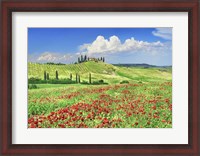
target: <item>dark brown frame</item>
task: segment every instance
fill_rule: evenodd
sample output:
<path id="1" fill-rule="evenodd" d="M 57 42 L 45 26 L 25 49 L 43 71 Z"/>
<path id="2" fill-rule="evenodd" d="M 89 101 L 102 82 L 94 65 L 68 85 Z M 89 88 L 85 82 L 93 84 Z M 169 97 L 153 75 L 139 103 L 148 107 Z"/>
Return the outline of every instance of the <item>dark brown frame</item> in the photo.
<path id="1" fill-rule="evenodd" d="M 24 0 L 8 0 L 2 2 L 2 11 L 1 9 L 2 16 L 1 20 L 2 24 L 1 34 L 1 47 L 0 56 L 1 60 L 0 65 L 1 75 L 0 80 L 1 84 L 0 85 L 1 123 L 0 127 L 1 133 L 0 132 L 1 144 L 0 142 L 1 155 L 42 155 L 46 154 L 48 155 L 52 154 L 57 155 L 140 155 L 190 155 L 195 156 L 200 155 L 200 143 L 199 132 L 200 128 L 199 93 L 199 84 L 198 80 L 200 71 L 199 64 L 199 29 L 198 31 L 199 23 L 199 6 L 200 0 L 81 0 Z M 56 12 L 64 11 L 68 12 L 71 11 L 82 12 L 86 11 L 93 12 L 99 11 L 110 12 L 118 12 L 120 11 L 125 12 L 129 11 L 134 12 L 141 12 L 139 11 L 148 12 L 188 12 L 189 16 L 188 26 L 189 24 L 189 51 L 188 49 L 189 57 L 188 64 L 189 62 L 189 88 L 188 92 L 189 96 L 189 102 L 188 100 L 189 110 L 188 114 L 189 116 L 189 143 L 185 145 L 178 144 L 160 145 L 147 144 L 143 145 L 127 145 L 123 144 L 117 145 L 106 144 L 102 145 L 95 144 L 91 145 L 71 145 L 25 145 L 27 144 L 17 145 L 12 144 L 12 76 L 12 20 L 11 22 L 12 12 L 36 12 L 40 11 L 45 12 L 49 11 Z"/>

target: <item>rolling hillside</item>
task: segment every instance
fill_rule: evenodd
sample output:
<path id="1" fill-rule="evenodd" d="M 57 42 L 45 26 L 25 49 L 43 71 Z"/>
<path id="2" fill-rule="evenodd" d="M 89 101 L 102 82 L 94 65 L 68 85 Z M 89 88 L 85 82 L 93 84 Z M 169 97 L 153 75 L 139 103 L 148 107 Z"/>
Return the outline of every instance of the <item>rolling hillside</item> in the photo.
<path id="1" fill-rule="evenodd" d="M 57 70 L 59 74 L 59 79 L 69 78 L 70 73 L 74 74 L 72 79 L 75 79 L 75 74 L 78 73 L 81 77 L 81 81 L 86 80 L 84 81 L 88 81 L 88 74 L 91 73 L 92 75 L 92 80 L 94 81 L 103 79 L 106 82 L 111 83 L 109 84 L 117 83 L 121 82 L 123 80 L 127 80 L 131 82 L 134 81 L 138 82 L 140 81 L 144 82 L 149 81 L 170 81 L 172 78 L 171 68 L 165 68 L 165 69 L 153 67 L 153 68 L 130 67 L 121 67 L 101 62 L 95 62 L 91 61 L 87 62 L 78 64 L 56 65 L 41 64 L 33 63 L 28 63 L 28 78 L 34 77 L 43 79 L 44 71 L 45 71 L 50 74 L 50 79 L 54 79 L 55 77 L 55 71 Z"/>

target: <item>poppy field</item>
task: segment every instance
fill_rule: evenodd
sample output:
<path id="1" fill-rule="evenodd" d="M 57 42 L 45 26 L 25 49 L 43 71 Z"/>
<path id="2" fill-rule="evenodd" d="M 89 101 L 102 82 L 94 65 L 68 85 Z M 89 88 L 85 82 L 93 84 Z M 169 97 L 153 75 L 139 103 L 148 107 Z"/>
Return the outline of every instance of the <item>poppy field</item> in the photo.
<path id="1" fill-rule="evenodd" d="M 54 87 L 54 85 L 46 84 L 37 89 L 28 90 L 28 128 L 172 128 L 172 81 L 165 81 L 135 82 L 126 84 L 94 85 L 83 85 L 79 84 L 65 85 L 61 85 L 58 87 Z"/>
<path id="2" fill-rule="evenodd" d="M 172 58 L 172 27 L 153 27 L 149 28 L 137 27 L 89 27 L 85 27 L 41 28 L 28 28 L 27 80 L 27 92 L 28 96 L 27 105 L 27 128 L 172 128 L 173 121 L 172 120 Z"/>

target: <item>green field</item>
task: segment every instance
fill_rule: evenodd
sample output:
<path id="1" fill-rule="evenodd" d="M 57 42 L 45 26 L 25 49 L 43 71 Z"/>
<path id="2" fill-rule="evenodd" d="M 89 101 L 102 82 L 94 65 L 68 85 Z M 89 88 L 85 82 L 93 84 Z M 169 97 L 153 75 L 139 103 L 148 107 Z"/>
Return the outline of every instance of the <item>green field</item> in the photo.
<path id="1" fill-rule="evenodd" d="M 80 74 L 81 82 L 84 81 L 89 82 L 89 74 L 91 72 L 92 82 L 102 80 L 108 84 L 101 85 L 87 84 L 36 84 L 37 88 L 28 90 L 28 115 L 29 119 L 28 124 L 29 128 L 43 128 L 47 127 L 52 128 L 128 128 L 172 128 L 172 72 L 171 68 L 163 68 L 123 67 L 114 66 L 106 63 L 89 61 L 84 63 L 63 65 L 50 65 L 44 64 L 28 63 L 28 78 L 35 78 L 44 79 L 44 71 L 48 72 L 51 79 L 55 79 L 55 71 L 58 71 L 59 79 L 68 79 L 72 73 L 72 80 L 75 80 L 75 75 Z M 125 84 L 119 84 L 123 81 L 129 82 Z"/>
<path id="2" fill-rule="evenodd" d="M 80 75 L 81 77 L 81 81 L 88 81 L 88 74 L 91 73 L 92 75 L 92 80 L 94 81 L 103 79 L 104 80 L 110 84 L 115 84 L 120 82 L 123 80 L 127 80 L 133 82 L 137 82 L 142 81 L 146 82 L 155 81 L 171 81 L 172 77 L 171 68 L 153 68 L 131 67 L 119 67 L 108 64 L 101 62 L 93 62 L 91 61 L 87 62 L 78 64 L 60 65 L 50 65 L 44 64 L 28 63 L 28 78 L 34 77 L 42 79 L 44 78 L 44 71 L 48 72 L 51 80 L 55 78 L 55 71 L 57 70 L 59 74 L 59 79 L 69 78 L 70 76 L 70 72 L 72 75 L 72 79 L 76 80 L 75 79 L 75 75 L 76 73 Z"/>

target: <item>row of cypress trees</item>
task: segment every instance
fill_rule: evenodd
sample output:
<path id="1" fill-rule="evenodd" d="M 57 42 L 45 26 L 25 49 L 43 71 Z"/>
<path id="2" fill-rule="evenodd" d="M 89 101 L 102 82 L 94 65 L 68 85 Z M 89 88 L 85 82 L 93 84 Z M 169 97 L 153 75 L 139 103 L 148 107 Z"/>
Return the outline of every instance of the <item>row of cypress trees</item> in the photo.
<path id="1" fill-rule="evenodd" d="M 88 58 L 87 55 L 83 56 L 82 54 L 79 58 L 78 56 L 78 63 L 86 62 L 90 60 L 89 56 Z M 96 58 L 97 61 L 100 61 L 105 62 L 105 57 L 99 57 L 101 58 Z"/>
<path id="2" fill-rule="evenodd" d="M 44 80 L 49 80 L 49 73 L 46 73 L 46 71 L 44 71 Z"/>
<path id="3" fill-rule="evenodd" d="M 80 75 L 76 73 L 76 83 L 81 83 L 81 79 Z M 48 74 L 45 70 L 44 72 L 44 80 L 49 80 L 49 72 Z M 90 72 L 89 74 L 89 84 L 93 83 L 92 82 L 91 79 L 92 81 L 92 77 Z M 58 72 L 56 69 L 56 80 L 60 79 L 58 78 L 59 74 L 58 76 Z M 73 77 L 71 72 L 70 75 L 70 79 L 72 82 L 72 77 Z"/>

